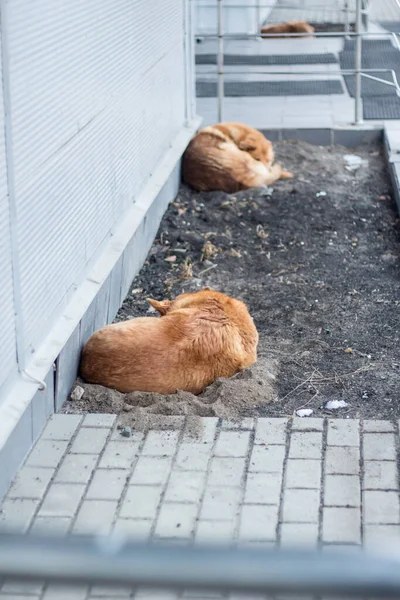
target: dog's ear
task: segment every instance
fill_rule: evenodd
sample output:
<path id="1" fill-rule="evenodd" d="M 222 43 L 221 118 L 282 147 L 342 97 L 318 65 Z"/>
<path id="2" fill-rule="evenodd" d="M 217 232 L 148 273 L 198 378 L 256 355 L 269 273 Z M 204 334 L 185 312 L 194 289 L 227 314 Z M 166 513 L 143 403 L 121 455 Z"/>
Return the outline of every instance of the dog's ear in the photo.
<path id="1" fill-rule="evenodd" d="M 246 152 L 250 152 L 256 150 L 256 146 L 250 144 L 245 142 L 240 142 L 238 146 L 239 149 Z"/>
<path id="2" fill-rule="evenodd" d="M 203 291 L 211 291 L 211 287 L 207 286 L 206 285 L 203 289 Z"/>
<path id="3" fill-rule="evenodd" d="M 166 300 L 161 302 L 150 298 L 147 298 L 147 300 L 152 307 L 156 310 L 162 315 L 165 315 L 168 311 L 170 307 L 171 303 L 170 301 Z"/>

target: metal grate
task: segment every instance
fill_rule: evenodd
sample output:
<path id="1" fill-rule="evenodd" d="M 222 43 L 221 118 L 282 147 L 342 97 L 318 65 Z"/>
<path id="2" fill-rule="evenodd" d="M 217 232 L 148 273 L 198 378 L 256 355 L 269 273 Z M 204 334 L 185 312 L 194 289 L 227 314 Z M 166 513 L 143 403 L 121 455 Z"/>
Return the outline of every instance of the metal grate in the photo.
<path id="1" fill-rule="evenodd" d="M 224 97 L 252 97 L 275 96 L 327 95 L 340 94 L 345 93 L 340 79 L 332 80 L 289 81 L 265 82 L 225 82 L 224 89 Z M 217 84 L 213 82 L 198 81 L 196 85 L 197 96 L 200 98 L 212 98 L 217 97 Z"/>
<path id="2" fill-rule="evenodd" d="M 259 65 L 265 66 L 284 65 L 295 65 L 318 64 L 335 64 L 339 61 L 333 53 L 325 53 L 321 54 L 299 54 L 277 55 L 250 55 L 224 54 L 224 66 Z M 196 54 L 196 65 L 217 65 L 217 54 Z"/>

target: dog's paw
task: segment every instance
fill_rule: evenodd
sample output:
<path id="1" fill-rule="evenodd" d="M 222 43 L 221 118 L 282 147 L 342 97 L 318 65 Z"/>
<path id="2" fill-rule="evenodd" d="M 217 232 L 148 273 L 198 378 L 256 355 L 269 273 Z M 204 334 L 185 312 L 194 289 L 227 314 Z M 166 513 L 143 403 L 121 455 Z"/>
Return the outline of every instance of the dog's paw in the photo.
<path id="1" fill-rule="evenodd" d="M 280 176 L 281 179 L 286 179 L 293 178 L 294 176 L 294 174 L 290 172 L 286 171 L 282 171 L 281 175 Z"/>

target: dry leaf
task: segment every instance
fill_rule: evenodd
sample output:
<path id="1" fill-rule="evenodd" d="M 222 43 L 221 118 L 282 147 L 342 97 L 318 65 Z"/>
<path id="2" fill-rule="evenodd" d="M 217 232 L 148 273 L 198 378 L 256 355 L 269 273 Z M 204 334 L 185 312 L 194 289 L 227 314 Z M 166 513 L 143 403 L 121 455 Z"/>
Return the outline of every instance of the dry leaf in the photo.
<path id="1" fill-rule="evenodd" d="M 229 252 L 229 254 L 233 257 L 240 258 L 242 257 L 241 252 L 233 248 L 231 248 Z"/>
<path id="2" fill-rule="evenodd" d="M 352 348 L 350 347 L 349 347 L 345 349 L 344 352 L 349 354 L 353 352 Z"/>
<path id="3" fill-rule="evenodd" d="M 201 262 L 214 258 L 217 254 L 218 253 L 218 249 L 212 242 L 208 241 L 206 241 L 203 247 L 201 257 Z"/>

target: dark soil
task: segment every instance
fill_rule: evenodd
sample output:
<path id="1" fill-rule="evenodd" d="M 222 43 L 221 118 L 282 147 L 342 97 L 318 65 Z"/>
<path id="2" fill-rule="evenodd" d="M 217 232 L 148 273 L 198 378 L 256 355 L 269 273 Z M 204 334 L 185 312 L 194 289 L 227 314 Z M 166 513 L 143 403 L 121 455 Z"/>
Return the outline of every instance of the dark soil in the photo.
<path id="1" fill-rule="evenodd" d="M 400 415 L 400 360 L 399 227 L 382 150 L 377 147 L 360 147 L 354 152 L 369 162 L 354 172 L 346 171 L 343 156 L 350 151 L 341 147 L 320 147 L 297 141 L 275 143 L 276 156 L 285 167 L 295 173 L 295 179 L 277 182 L 270 197 L 265 190 L 255 189 L 230 195 L 223 193 L 198 193 L 183 186 L 175 202 L 170 205 L 148 257 L 118 315 L 117 321 L 150 313 L 146 298 L 150 296 L 160 300 L 208 286 L 246 301 L 260 334 L 259 366 L 278 363 L 275 401 L 263 404 L 251 399 L 237 407 L 238 415 L 267 416 L 289 415 L 301 407 L 313 408 L 315 417 L 330 414 L 323 406 L 327 400 L 345 400 L 349 406 L 334 412 L 333 416 L 363 416 L 369 418 L 392 418 Z M 80 409 L 96 410 L 95 396 L 89 405 L 81 404 Z M 229 397 L 235 398 L 235 381 L 230 379 Z M 171 400 L 167 414 L 184 414 L 179 410 L 175 412 Z"/>

